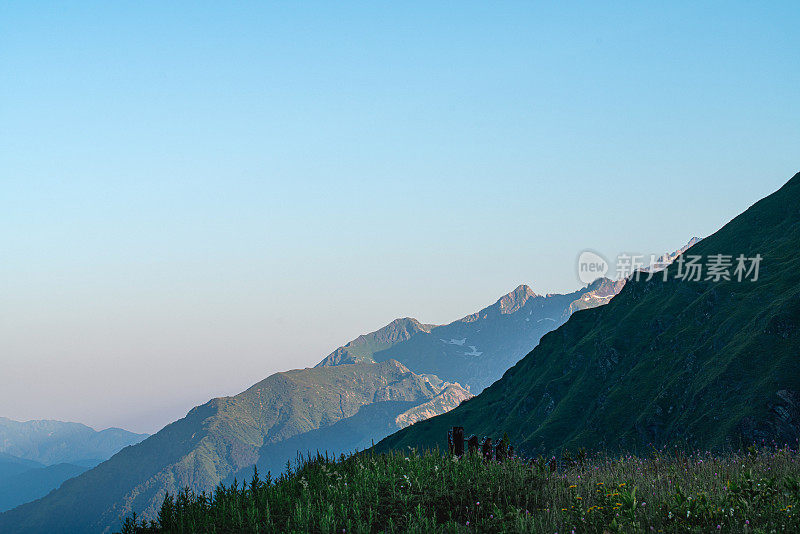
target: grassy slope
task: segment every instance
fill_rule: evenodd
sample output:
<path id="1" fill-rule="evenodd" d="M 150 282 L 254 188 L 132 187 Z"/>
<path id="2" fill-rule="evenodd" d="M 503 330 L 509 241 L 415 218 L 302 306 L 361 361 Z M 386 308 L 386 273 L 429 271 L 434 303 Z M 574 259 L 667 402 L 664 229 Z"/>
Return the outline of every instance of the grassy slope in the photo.
<path id="1" fill-rule="evenodd" d="M 433 533 L 627 533 L 656 532 L 679 533 L 796 533 L 800 527 L 800 460 L 796 451 L 769 448 L 749 454 L 718 457 L 707 454 L 680 456 L 658 453 L 647 459 L 592 457 L 551 470 L 546 461 L 534 466 L 514 459 L 503 463 L 483 462 L 476 454 L 454 461 L 437 454 L 358 455 L 343 462 L 331 463 L 322 458 L 305 465 L 297 474 L 269 484 L 254 481 L 244 488 L 217 490 L 210 500 L 183 495 L 164 506 L 161 525 L 127 525 L 122 534 L 173 533 L 345 533 L 355 534 L 384 532 Z"/>
<path id="2" fill-rule="evenodd" d="M 82 475 L 68 481 L 48 496 L 0 515 L 0 532 L 97 532 L 118 524 L 120 518 L 135 510 L 146 513 L 159 507 L 165 491 L 174 492 L 186 486 L 199 490 L 209 490 L 229 475 L 256 461 L 260 447 L 353 416 L 364 405 L 378 401 L 401 401 L 424 400 L 436 394 L 428 383 L 396 362 L 378 364 L 360 364 L 276 373 L 237 396 L 216 399 L 194 409 L 184 418 L 171 424 L 138 445 L 125 448 L 109 460 Z"/>
<path id="3" fill-rule="evenodd" d="M 444 445 L 447 427 L 462 425 L 468 433 L 498 436 L 507 431 L 527 454 L 578 447 L 645 450 L 649 443 L 688 441 L 701 447 L 739 446 L 739 442 L 773 438 L 793 442 L 798 438 L 800 393 L 800 211 L 800 173 L 777 192 L 764 199 L 692 249 L 691 254 L 763 255 L 759 282 L 682 282 L 673 279 L 677 264 L 670 267 L 670 281 L 630 282 L 608 306 L 576 313 L 564 326 L 544 336 L 538 347 L 481 394 L 451 412 L 416 424 L 387 438 L 377 445 L 377 451 Z"/>

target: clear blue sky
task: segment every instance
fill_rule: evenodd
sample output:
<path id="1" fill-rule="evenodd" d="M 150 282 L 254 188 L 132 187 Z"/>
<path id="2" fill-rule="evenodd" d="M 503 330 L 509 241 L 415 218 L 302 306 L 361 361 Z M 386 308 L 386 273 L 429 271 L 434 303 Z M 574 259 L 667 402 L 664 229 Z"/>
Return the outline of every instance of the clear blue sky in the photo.
<path id="1" fill-rule="evenodd" d="M 385 3 L 3 2 L 0 13 L 0 415 L 21 419 L 49 417 L 152 431 L 211 397 L 234 393 L 277 370 L 313 365 L 338 345 L 403 315 L 443 323 L 478 310 L 524 281 L 541 293 L 576 289 L 575 258 L 586 246 L 607 253 L 673 251 L 694 235 L 708 235 L 800 169 L 800 6 L 795 2 L 575 3 L 571 2 Z"/>

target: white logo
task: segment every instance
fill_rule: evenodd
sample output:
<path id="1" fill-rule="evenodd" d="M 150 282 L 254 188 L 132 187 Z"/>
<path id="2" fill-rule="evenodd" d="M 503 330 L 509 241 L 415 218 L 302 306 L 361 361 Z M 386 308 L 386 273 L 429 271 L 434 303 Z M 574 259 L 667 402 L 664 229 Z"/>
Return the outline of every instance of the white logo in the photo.
<path id="1" fill-rule="evenodd" d="M 578 262 L 578 278 L 582 283 L 589 284 L 599 278 L 605 276 L 609 269 L 609 263 L 601 256 L 593 251 L 586 250 L 579 255 Z"/>

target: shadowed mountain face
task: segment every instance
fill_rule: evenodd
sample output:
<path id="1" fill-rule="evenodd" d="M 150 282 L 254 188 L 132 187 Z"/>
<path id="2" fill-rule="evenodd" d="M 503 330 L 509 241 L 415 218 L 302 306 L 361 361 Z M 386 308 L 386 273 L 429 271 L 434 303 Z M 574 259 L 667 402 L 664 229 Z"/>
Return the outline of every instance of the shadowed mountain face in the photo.
<path id="1" fill-rule="evenodd" d="M 428 373 L 468 387 L 474 395 L 496 380 L 511 366 L 536 346 L 542 336 L 565 322 L 573 311 L 605 304 L 623 287 L 624 281 L 615 282 L 602 277 L 585 288 L 569 294 L 538 295 L 528 286 L 522 285 L 500 299 L 494 304 L 460 320 L 442 326 L 419 325 L 415 320 L 411 326 L 420 326 L 403 329 L 410 334 L 405 341 L 377 350 L 360 350 L 359 357 L 364 361 L 383 361 L 391 359 L 399 361 L 415 373 Z M 317 366 L 335 365 L 338 360 L 329 356 Z M 336 350 L 335 355 L 346 349 L 349 345 Z"/>
<path id="2" fill-rule="evenodd" d="M 43 497 L 52 490 L 59 487 L 63 482 L 88 470 L 88 467 L 64 463 L 47 466 L 40 465 L 12 474 L 0 475 L 0 512 L 8 510 L 27 502 Z M 2 462 L 0 458 L 0 472 L 2 472 Z"/>
<path id="3" fill-rule="evenodd" d="M 101 431 L 97 431 L 83 424 L 48 420 L 39 420 L 20 422 L 0 417 L 0 452 L 48 465 L 60 463 L 70 463 L 82 465 L 93 465 L 110 457 L 124 447 L 140 442 L 149 435 L 137 434 L 117 428 L 111 428 Z"/>
<path id="4" fill-rule="evenodd" d="M 255 465 L 263 476 L 269 472 L 273 476 L 284 471 L 286 467 L 286 462 L 297 459 L 299 454 L 306 456 L 310 454 L 320 453 L 335 457 L 341 454 L 369 448 L 382 438 L 417 421 L 443 413 L 454 408 L 463 401 L 472 396 L 457 384 L 449 384 L 441 392 L 426 402 L 406 401 L 399 400 L 365 404 L 353 416 L 343 419 L 332 425 L 298 435 L 289 439 L 266 444 L 259 451 L 259 458 Z M 251 480 L 253 473 L 253 466 L 249 466 L 227 478 L 226 482 Z"/>
<path id="5" fill-rule="evenodd" d="M 20 458 L 4 453 L 0 453 L 0 481 L 10 476 L 13 476 L 31 469 L 41 468 L 45 465 L 34 461 Z"/>
<path id="6" fill-rule="evenodd" d="M 464 426 L 467 433 L 497 436 L 507 432 L 515 444 L 527 455 L 583 446 L 592 449 L 647 451 L 651 444 L 684 443 L 703 448 L 735 447 L 764 439 L 796 444 L 800 432 L 800 173 L 778 191 L 759 202 L 711 236 L 694 245 L 691 252 L 707 261 L 719 253 L 733 258 L 762 256 L 758 281 L 732 279 L 685 281 L 677 278 L 680 262 L 669 267 L 668 279 L 632 281 L 606 306 L 575 313 L 565 325 L 543 337 L 539 345 L 492 386 L 451 412 L 413 425 L 381 441 L 376 450 L 442 446 L 449 426 Z"/>

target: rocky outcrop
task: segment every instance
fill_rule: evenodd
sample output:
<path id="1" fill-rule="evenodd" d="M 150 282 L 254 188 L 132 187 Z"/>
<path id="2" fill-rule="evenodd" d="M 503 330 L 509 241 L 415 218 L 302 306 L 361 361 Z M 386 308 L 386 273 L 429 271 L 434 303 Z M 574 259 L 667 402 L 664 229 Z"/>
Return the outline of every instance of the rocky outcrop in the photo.
<path id="1" fill-rule="evenodd" d="M 418 422 L 447 412 L 455 408 L 462 402 L 472 397 L 468 390 L 465 389 L 458 384 L 448 384 L 444 390 L 436 396 L 428 401 L 406 411 L 396 417 L 395 422 L 398 428 L 403 428 Z"/>

